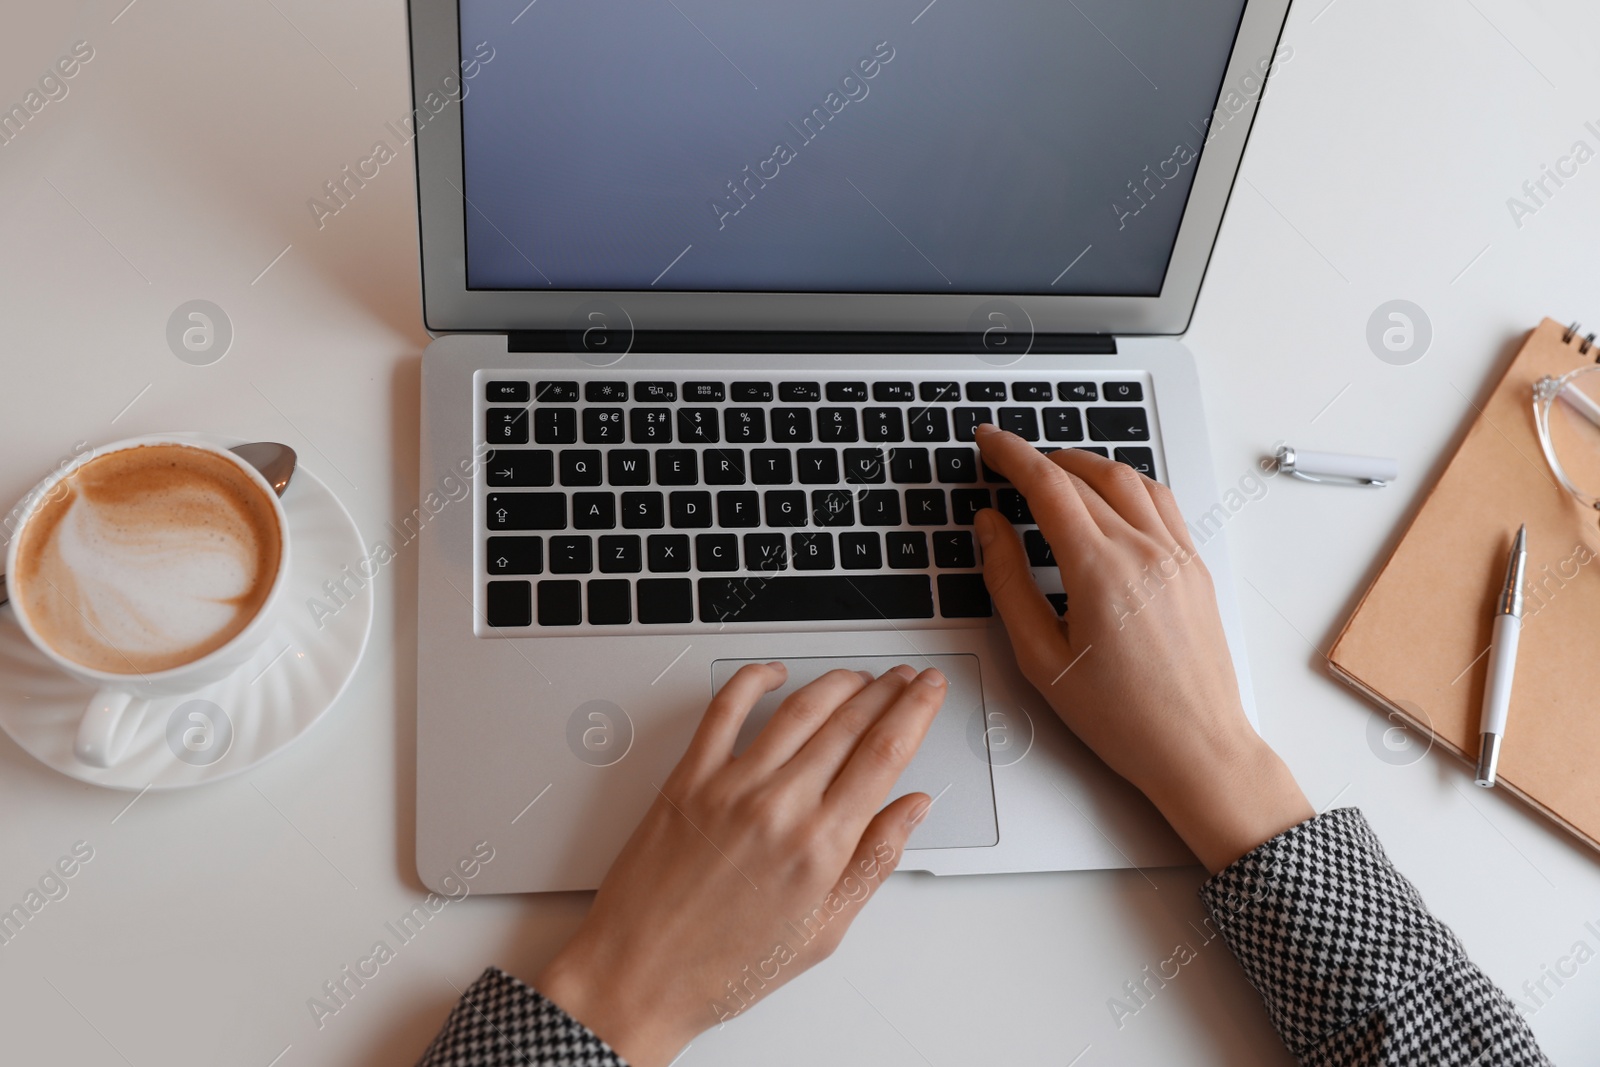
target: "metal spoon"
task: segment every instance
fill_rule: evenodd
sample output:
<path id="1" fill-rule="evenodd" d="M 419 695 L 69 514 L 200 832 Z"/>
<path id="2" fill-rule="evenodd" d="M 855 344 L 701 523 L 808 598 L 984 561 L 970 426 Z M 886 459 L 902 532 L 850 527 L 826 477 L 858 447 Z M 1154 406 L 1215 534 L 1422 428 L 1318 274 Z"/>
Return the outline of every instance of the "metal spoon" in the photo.
<path id="1" fill-rule="evenodd" d="M 262 475 L 280 498 L 285 492 L 296 466 L 298 456 L 292 448 L 284 444 L 272 442 L 252 442 L 233 447 L 229 450 L 246 461 Z"/>
<path id="2" fill-rule="evenodd" d="M 242 458 L 263 476 L 279 497 L 285 492 L 297 464 L 297 456 L 293 449 L 286 445 L 273 442 L 252 442 L 233 447 L 230 451 Z M 8 594 L 4 575 L 0 573 L 0 606 L 7 602 Z"/>

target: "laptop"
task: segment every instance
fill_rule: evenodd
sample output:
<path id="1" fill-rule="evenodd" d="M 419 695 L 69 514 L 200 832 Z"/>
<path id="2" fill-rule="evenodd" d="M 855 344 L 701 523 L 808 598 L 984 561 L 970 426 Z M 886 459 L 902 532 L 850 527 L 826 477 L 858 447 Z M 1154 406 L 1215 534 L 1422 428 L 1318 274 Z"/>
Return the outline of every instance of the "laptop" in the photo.
<path id="1" fill-rule="evenodd" d="M 1075 739 L 1020 674 L 984 587 L 972 516 L 994 505 L 1022 530 L 1036 582 L 1060 612 L 1067 607 L 1053 559 L 1021 496 L 977 457 L 972 430 L 990 420 L 1048 449 L 1090 448 L 1171 486 L 1214 577 L 1247 708 L 1250 690 L 1195 362 L 1182 343 L 1267 73 L 1293 53 L 1278 45 L 1288 0 L 900 2 L 785 5 L 686 0 L 617 5 L 410 0 L 424 312 L 433 340 L 423 356 L 418 554 L 417 865 L 423 881 L 441 892 L 456 863 L 487 842 L 495 851 L 473 884 L 482 893 L 594 889 L 679 757 L 713 692 L 744 662 L 784 660 L 791 681 L 754 710 L 745 742 L 788 692 L 832 668 L 939 667 L 951 680 L 947 701 L 897 789 L 936 797 L 900 866 L 943 875 L 1191 864 L 1194 860 L 1150 805 Z"/>

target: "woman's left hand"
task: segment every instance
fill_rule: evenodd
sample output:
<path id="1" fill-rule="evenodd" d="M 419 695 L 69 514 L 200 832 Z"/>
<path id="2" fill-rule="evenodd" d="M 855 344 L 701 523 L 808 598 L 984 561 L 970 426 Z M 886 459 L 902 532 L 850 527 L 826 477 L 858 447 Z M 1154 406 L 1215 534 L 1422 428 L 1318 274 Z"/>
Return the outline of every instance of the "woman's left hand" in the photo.
<path id="1" fill-rule="evenodd" d="M 715 695 L 686 753 L 606 876 L 579 931 L 534 982 L 541 992 L 601 1037 L 634 1067 L 664 1067 L 694 1035 L 735 1015 L 831 953 L 867 899 L 898 863 L 905 841 L 932 804 L 926 794 L 911 793 L 878 810 L 920 744 L 947 691 L 938 670 L 915 671 L 902 665 L 873 680 L 864 673 L 836 669 L 787 697 L 749 749 L 734 758 L 734 743 L 751 707 L 788 677 L 781 663 L 745 666 Z"/>

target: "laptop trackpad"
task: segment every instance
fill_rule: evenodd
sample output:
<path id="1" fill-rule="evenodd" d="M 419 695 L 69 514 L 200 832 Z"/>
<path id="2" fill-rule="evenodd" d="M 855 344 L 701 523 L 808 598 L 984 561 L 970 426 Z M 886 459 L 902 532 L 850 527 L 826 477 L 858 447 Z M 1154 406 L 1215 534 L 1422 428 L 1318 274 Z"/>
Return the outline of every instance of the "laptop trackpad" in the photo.
<path id="1" fill-rule="evenodd" d="M 847 657 L 782 658 L 789 672 L 788 682 L 756 704 L 742 730 L 735 749 L 741 753 L 764 727 L 779 704 L 792 692 L 832 669 L 866 670 L 876 676 L 902 662 L 919 669 L 936 666 L 950 682 L 947 696 L 916 756 L 889 794 L 889 799 L 919 790 L 936 799 L 926 819 L 911 836 L 908 848 L 940 848 L 992 846 L 999 842 L 984 724 L 979 657 L 967 653 L 910 657 Z M 768 661 L 761 659 L 720 659 L 713 662 L 713 685 L 718 690 L 744 663 Z"/>

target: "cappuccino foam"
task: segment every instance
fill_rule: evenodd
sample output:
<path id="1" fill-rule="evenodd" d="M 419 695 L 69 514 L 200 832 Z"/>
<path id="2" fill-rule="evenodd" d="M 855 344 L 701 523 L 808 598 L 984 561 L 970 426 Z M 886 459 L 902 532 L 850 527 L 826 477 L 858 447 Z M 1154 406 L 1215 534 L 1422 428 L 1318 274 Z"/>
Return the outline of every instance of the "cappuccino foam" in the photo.
<path id="1" fill-rule="evenodd" d="M 129 447 L 89 460 L 50 490 L 21 533 L 11 588 L 37 635 L 61 656 L 94 670 L 125 674 L 159 672 L 191 662 L 226 644 L 254 618 L 272 589 L 282 550 L 276 515 L 265 491 L 229 460 L 202 449 L 174 443 Z"/>

